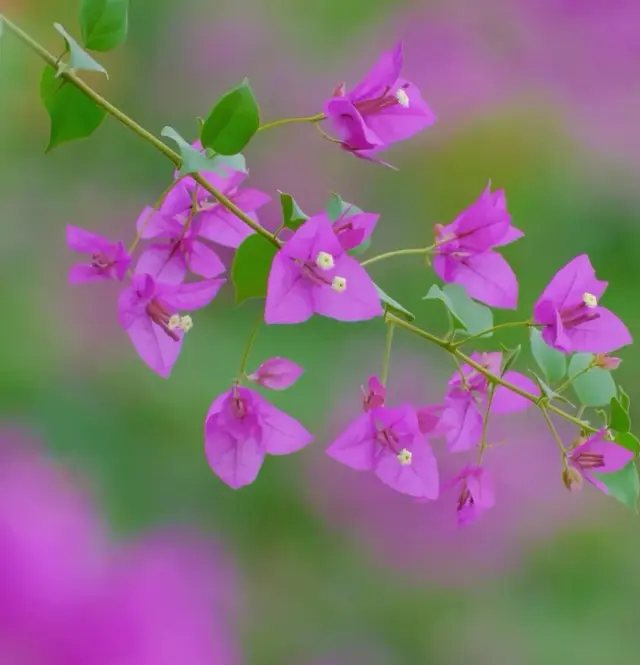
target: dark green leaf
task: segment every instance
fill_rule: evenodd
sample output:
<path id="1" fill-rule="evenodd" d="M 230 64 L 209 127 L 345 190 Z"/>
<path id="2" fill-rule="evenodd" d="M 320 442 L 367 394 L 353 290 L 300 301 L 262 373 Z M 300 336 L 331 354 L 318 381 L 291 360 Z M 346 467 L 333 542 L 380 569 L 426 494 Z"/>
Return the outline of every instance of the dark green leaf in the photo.
<path id="1" fill-rule="evenodd" d="M 640 441 L 632 433 L 628 432 L 624 433 L 618 432 L 613 432 L 613 441 L 637 455 L 640 453 Z"/>
<path id="2" fill-rule="evenodd" d="M 267 283 L 273 259 L 277 251 L 276 247 L 260 235 L 254 234 L 246 238 L 236 251 L 232 266 L 232 280 L 235 288 L 236 302 L 239 304 L 248 299 L 266 297 Z"/>
<path id="3" fill-rule="evenodd" d="M 197 150 L 184 139 L 172 128 L 167 126 L 163 128 L 161 135 L 168 138 L 172 139 L 178 146 L 182 161 L 179 175 L 182 176 L 192 173 L 203 172 L 213 172 L 225 177 L 229 170 L 238 171 L 246 171 L 246 163 L 242 154 L 238 154 L 230 156 L 215 155 L 214 157 L 208 157 L 203 153 Z"/>
<path id="4" fill-rule="evenodd" d="M 412 313 L 392 298 L 376 285 L 377 291 L 384 308 L 388 311 L 401 317 L 408 321 L 412 321 L 416 318 Z"/>
<path id="5" fill-rule="evenodd" d="M 80 46 L 66 31 L 62 25 L 55 23 L 53 27 L 63 36 L 65 43 L 66 51 L 69 55 L 68 61 L 59 65 L 56 77 L 67 71 L 75 72 L 80 70 L 95 71 L 103 73 L 108 77 L 107 71 Z"/>
<path id="6" fill-rule="evenodd" d="M 592 361 L 592 354 L 584 353 L 578 353 L 573 356 L 569 365 L 569 377 L 575 377 L 572 382 L 572 386 L 581 404 L 585 406 L 599 406 L 610 405 L 611 399 L 617 395 L 615 383 L 610 372 L 598 367 L 593 367 L 583 374 L 579 374 L 588 367 Z"/>
<path id="7" fill-rule="evenodd" d="M 108 51 L 114 49 L 126 40 L 128 29 L 128 20 L 129 0 L 82 0 L 79 17 L 84 45 L 88 49 L 96 51 Z"/>
<path id="8" fill-rule="evenodd" d="M 206 148 L 210 148 L 222 155 L 233 155 L 242 151 L 259 128 L 260 120 L 259 108 L 247 78 L 239 86 L 226 93 L 216 104 L 205 122 L 201 134 L 201 143 Z"/>
<path id="9" fill-rule="evenodd" d="M 453 317 L 456 327 L 473 335 L 493 327 L 493 314 L 491 310 L 468 297 L 464 288 L 456 284 L 446 284 L 442 289 L 436 285 L 432 286 L 427 294 L 423 299 L 436 299 L 442 301 Z M 489 332 L 481 337 L 490 337 L 493 332 Z"/>
<path id="10" fill-rule="evenodd" d="M 106 111 L 72 85 L 63 79 L 56 78 L 55 70 L 46 66 L 42 76 L 40 88 L 41 100 L 51 119 L 50 137 L 46 152 L 65 142 L 88 137 L 99 127 L 106 115 Z"/>
<path id="11" fill-rule="evenodd" d="M 612 397 L 610 404 L 610 412 L 609 427 L 619 433 L 628 433 L 630 430 L 631 424 L 628 412 L 624 408 L 618 400 L 617 397 Z"/>
<path id="12" fill-rule="evenodd" d="M 501 374 L 502 377 L 514 364 L 519 356 L 521 352 L 521 345 L 519 345 L 513 349 L 509 349 L 502 344 L 501 345 L 502 351 Z"/>
<path id="13" fill-rule="evenodd" d="M 607 488 L 609 495 L 621 502 L 632 510 L 637 514 L 637 503 L 640 490 L 640 485 L 637 468 L 635 462 L 631 462 L 619 471 L 611 473 L 603 474 L 593 473 Z"/>
<path id="14" fill-rule="evenodd" d="M 295 230 L 305 222 L 309 217 L 300 208 L 294 198 L 290 195 L 283 192 L 279 191 L 280 200 L 282 215 L 282 223 L 285 228 Z"/>
<path id="15" fill-rule="evenodd" d="M 550 347 L 544 342 L 541 332 L 535 328 L 531 328 L 530 335 L 531 350 L 535 360 L 548 382 L 553 383 L 560 380 L 566 375 L 567 367 L 566 355 Z"/>

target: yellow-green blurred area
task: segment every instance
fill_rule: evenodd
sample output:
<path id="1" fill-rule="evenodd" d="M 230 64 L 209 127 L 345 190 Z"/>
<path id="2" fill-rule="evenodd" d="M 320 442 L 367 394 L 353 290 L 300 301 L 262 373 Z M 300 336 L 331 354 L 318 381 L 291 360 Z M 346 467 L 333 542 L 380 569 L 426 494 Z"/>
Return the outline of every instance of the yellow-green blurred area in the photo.
<path id="1" fill-rule="evenodd" d="M 301 326 L 272 326 L 261 331 L 249 361 L 253 368 L 269 356 L 283 355 L 306 367 L 301 382 L 273 399 L 318 435 L 314 445 L 296 455 L 268 459 L 255 484 L 234 492 L 210 472 L 203 453 L 203 421 L 210 402 L 234 379 L 259 302 L 235 306 L 230 283 L 207 309 L 194 315 L 195 325 L 169 380 L 161 379 L 139 360 L 116 319 L 117 288 L 104 284 L 68 286 L 67 269 L 76 258 L 65 246 L 65 224 L 74 224 L 129 243 L 142 207 L 152 204 L 170 182 L 173 166 L 152 147 L 109 116 L 92 138 L 64 145 L 44 155 L 50 124 L 37 94 L 43 63 L 6 33 L 0 46 L 0 289 L 3 317 L 0 351 L 0 411 L 3 419 L 35 428 L 60 462 L 87 476 L 117 535 L 168 522 L 189 525 L 220 541 L 236 560 L 246 599 L 238 631 L 247 664 L 327 663 L 549 665 L 637 662 L 640 523 L 635 515 L 591 487 L 571 494 L 562 487 L 560 459 L 539 413 L 508 420 L 507 445 L 494 448 L 498 507 L 464 532 L 455 528 L 456 491 L 445 493 L 436 505 L 418 504 L 324 458 L 323 449 L 360 407 L 359 386 L 380 367 L 385 332 L 381 321 L 349 325 L 317 318 Z M 86 76 L 102 94 L 156 135 L 169 124 L 191 141 L 218 96 L 247 76 L 266 120 L 317 113 L 337 83 L 354 84 L 383 50 L 405 40 L 405 76 L 416 83 L 439 117 L 436 125 L 384 155 L 400 172 L 358 160 L 321 138 L 310 126 L 294 125 L 258 134 L 245 151 L 252 185 L 273 195 L 260 219 L 272 229 L 279 216 L 277 189 L 291 193 L 307 213 L 321 211 L 333 190 L 365 210 L 382 214 L 370 253 L 430 243 L 434 223 L 449 223 L 488 183 L 505 190 L 513 221 L 527 236 L 503 251 L 521 281 L 518 312 L 496 312 L 496 322 L 526 319 L 540 291 L 557 270 L 577 254 L 588 253 L 599 277 L 610 282 L 603 304 L 617 313 L 636 336 L 640 330 L 640 226 L 638 222 L 640 4 L 635 0 L 315 0 L 133 0 L 128 42 L 112 53 L 97 55 L 110 77 Z M 420 404 L 438 400 L 454 367 L 446 355 L 398 330 L 390 372 L 390 392 Z M 439 303 L 421 300 L 437 278 L 418 258 L 406 257 L 371 265 L 371 274 L 384 289 L 416 314 L 418 325 L 444 334 L 448 323 Z M 2 0 L 2 10 L 56 55 L 64 51 L 54 21 L 79 38 L 75 0 Z M 640 360 L 631 346 L 614 376 L 635 402 Z M 487 349 L 527 342 L 526 333 L 511 331 L 482 346 Z M 437 448 L 445 479 L 461 465 Z M 529 353 L 522 353 L 517 369 L 532 368 Z"/>

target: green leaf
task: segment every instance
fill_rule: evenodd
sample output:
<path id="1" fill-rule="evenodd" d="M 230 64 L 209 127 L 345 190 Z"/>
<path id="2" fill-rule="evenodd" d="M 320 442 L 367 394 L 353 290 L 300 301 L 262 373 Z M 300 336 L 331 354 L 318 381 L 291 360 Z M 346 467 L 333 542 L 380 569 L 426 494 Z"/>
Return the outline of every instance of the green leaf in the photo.
<path id="1" fill-rule="evenodd" d="M 519 356 L 521 352 L 521 345 L 519 345 L 513 349 L 509 349 L 501 343 L 502 353 L 501 372 L 500 376 L 504 376 L 509 369 L 513 366 Z"/>
<path id="2" fill-rule="evenodd" d="M 208 157 L 203 153 L 197 150 L 178 134 L 178 132 L 172 128 L 167 126 L 161 131 L 161 135 L 174 141 L 178 146 L 182 161 L 178 175 L 183 176 L 191 173 L 204 172 L 213 172 L 219 175 L 224 176 L 228 175 L 228 170 L 241 171 L 246 171 L 246 163 L 242 154 L 237 154 L 229 156 L 217 155 L 212 157 Z"/>
<path id="3" fill-rule="evenodd" d="M 128 20 L 129 0 L 82 0 L 79 17 L 84 46 L 88 49 L 96 51 L 108 51 L 114 49 L 125 41 L 128 33 Z"/>
<path id="4" fill-rule="evenodd" d="M 611 397 L 610 410 L 609 427 L 619 433 L 628 433 L 631 428 L 631 423 L 629 415 L 620 402 L 619 402 L 617 397 Z"/>
<path id="5" fill-rule="evenodd" d="M 51 119 L 50 137 L 46 152 L 65 142 L 88 137 L 99 127 L 106 115 L 106 111 L 74 86 L 62 79 L 57 78 L 54 69 L 46 67 L 41 78 L 40 91 L 41 100 Z"/>
<path id="6" fill-rule="evenodd" d="M 636 436 L 629 432 L 622 433 L 620 432 L 613 432 L 613 441 L 623 447 L 631 451 L 637 456 L 640 452 L 640 442 Z"/>
<path id="7" fill-rule="evenodd" d="M 593 367 L 583 374 L 576 376 L 581 372 L 586 369 L 592 361 L 592 354 L 584 353 L 577 353 L 572 358 L 569 365 L 569 377 L 576 377 L 572 382 L 573 389 L 582 405 L 587 406 L 599 406 L 610 405 L 611 399 L 617 395 L 615 383 L 610 372 L 598 367 Z"/>
<path id="8" fill-rule="evenodd" d="M 376 289 L 385 309 L 386 310 L 403 318 L 408 321 L 412 321 L 416 318 L 412 313 L 392 298 L 385 292 L 381 288 L 376 285 Z"/>
<path id="9" fill-rule="evenodd" d="M 284 227 L 294 230 L 298 229 L 309 217 L 300 208 L 294 198 L 290 195 L 278 190 L 280 200 L 282 215 L 282 223 Z"/>
<path id="10" fill-rule="evenodd" d="M 619 384 L 617 389 L 618 395 L 618 400 L 624 410 L 628 413 L 630 409 L 630 399 L 627 393 L 623 389 Z"/>
<path id="11" fill-rule="evenodd" d="M 236 303 L 239 304 L 248 299 L 265 297 L 267 292 L 267 283 L 273 259 L 277 252 L 276 247 L 259 234 L 254 234 L 247 237 L 237 249 L 233 261 L 231 273 L 236 295 Z"/>
<path id="12" fill-rule="evenodd" d="M 542 371 L 548 382 L 553 383 L 560 380 L 566 375 L 567 367 L 566 355 L 550 347 L 544 342 L 541 332 L 535 328 L 531 328 L 530 336 L 531 350 L 535 360 Z"/>
<path id="13" fill-rule="evenodd" d="M 352 215 L 362 213 L 363 211 L 353 204 L 346 202 L 336 193 L 332 193 L 329 203 L 326 209 L 327 214 L 333 223 L 334 222 L 341 217 L 348 217 Z"/>
<path id="14" fill-rule="evenodd" d="M 69 54 L 68 61 L 59 65 L 56 78 L 67 71 L 74 72 L 81 70 L 102 72 L 108 79 L 108 74 L 102 65 L 101 65 L 87 53 L 82 48 L 66 31 L 62 25 L 54 22 L 54 28 L 61 34 L 64 39 L 66 48 L 65 53 Z"/>
<path id="15" fill-rule="evenodd" d="M 493 314 L 491 310 L 468 297 L 463 287 L 456 284 L 446 284 L 442 289 L 436 285 L 432 286 L 423 300 L 436 299 L 442 301 L 451 314 L 458 329 L 466 330 L 471 336 L 493 327 Z M 488 332 L 481 338 L 489 338 L 493 332 Z"/>
<path id="16" fill-rule="evenodd" d="M 233 155 L 242 151 L 257 131 L 260 123 L 260 116 L 258 104 L 246 78 L 240 85 L 223 95 L 214 107 L 205 122 L 201 134 L 202 145 L 206 148 L 210 148 L 222 155 Z"/>
<path id="17" fill-rule="evenodd" d="M 637 503 L 640 492 L 640 483 L 637 468 L 635 462 L 630 462 L 621 470 L 613 473 L 603 474 L 593 473 L 608 489 L 608 494 L 630 508 L 633 512 L 637 513 Z"/>

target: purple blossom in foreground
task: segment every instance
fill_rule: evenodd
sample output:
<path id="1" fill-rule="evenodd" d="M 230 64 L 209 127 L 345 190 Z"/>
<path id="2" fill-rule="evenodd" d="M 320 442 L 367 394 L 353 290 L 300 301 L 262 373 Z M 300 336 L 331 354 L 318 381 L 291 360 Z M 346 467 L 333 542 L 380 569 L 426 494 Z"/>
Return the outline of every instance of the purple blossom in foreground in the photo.
<path id="1" fill-rule="evenodd" d="M 69 283 L 77 283 L 110 280 L 122 281 L 131 263 L 131 258 L 122 241 L 114 243 L 101 236 L 75 226 L 67 225 L 66 230 L 67 246 L 74 251 L 91 255 L 91 262 L 74 265 L 69 271 Z"/>
<path id="2" fill-rule="evenodd" d="M 267 360 L 260 365 L 256 371 L 248 375 L 247 379 L 252 382 L 267 388 L 274 390 L 283 390 L 292 386 L 300 377 L 304 371 L 304 368 L 285 358 L 275 357 Z"/>
<path id="3" fill-rule="evenodd" d="M 469 365 L 462 365 L 462 372 L 465 378 L 464 383 L 459 371 L 449 380 L 445 399 L 445 409 L 438 428 L 444 433 L 450 452 L 459 452 L 467 450 L 480 443 L 482 432 L 484 415 L 487 408 L 490 384 L 485 376 Z M 502 386 L 497 386 L 491 404 L 491 413 L 502 414 L 521 412 L 530 407 L 532 402 Z M 473 353 L 471 359 L 477 362 L 494 375 L 500 375 L 502 352 Z M 534 394 L 538 393 L 536 385 L 531 379 L 515 371 L 507 371 L 503 378 L 518 387 Z"/>
<path id="4" fill-rule="evenodd" d="M 179 285 L 157 282 L 149 274 L 134 274 L 130 284 L 121 293 L 118 299 L 118 320 L 128 334 L 141 359 L 162 377 L 167 378 L 180 352 L 184 333 L 188 332 L 193 324 L 190 316 L 179 314 L 181 310 L 194 310 L 205 306 L 213 300 L 224 283 L 225 279 L 214 279 Z"/>
<path id="5" fill-rule="evenodd" d="M 608 284 L 598 279 L 587 255 L 583 254 L 575 258 L 557 272 L 534 306 L 534 322 L 543 326 L 542 337 L 549 346 L 568 354 L 574 352 L 588 352 L 598 354 L 606 354 L 632 343 L 631 335 L 622 321 L 609 310 L 600 306 L 599 302 Z"/>
<path id="6" fill-rule="evenodd" d="M 342 216 L 335 220 L 333 224 L 333 229 L 341 244 L 344 250 L 347 251 L 359 246 L 372 235 L 380 215 L 375 213 L 359 212 L 350 214 L 347 208 Z"/>
<path id="7" fill-rule="evenodd" d="M 382 383 L 377 376 L 371 376 L 368 380 L 366 389 L 362 386 L 363 396 L 363 410 L 366 412 L 378 407 L 382 407 L 384 404 L 386 396 L 386 387 Z"/>
<path id="8" fill-rule="evenodd" d="M 415 409 L 407 404 L 399 407 L 375 407 L 367 411 L 350 424 L 327 449 L 327 455 L 356 470 L 373 471 L 382 482 L 398 492 L 420 498 L 433 500 L 439 497 L 439 480 L 437 464 L 429 443 L 421 431 Z"/>
<path id="9" fill-rule="evenodd" d="M 444 282 L 457 283 L 464 287 L 469 296 L 492 307 L 511 309 L 516 309 L 518 297 L 518 285 L 516 276 L 504 258 L 493 249 L 509 244 L 525 235 L 511 224 L 511 216 L 507 210 L 505 196 L 502 190 L 491 192 L 488 185 L 478 200 L 465 210 L 449 226 L 437 225 L 435 229 L 437 246 L 433 264 L 434 270 Z"/>
<path id="10" fill-rule="evenodd" d="M 345 252 L 333 229 L 329 217 L 323 212 L 308 219 L 286 243 L 274 258 L 268 280 L 265 314 L 265 322 L 269 324 L 290 324 L 305 322 L 315 313 L 342 321 L 359 321 L 381 316 L 383 311 L 375 285 L 361 264 Z"/>
<path id="11" fill-rule="evenodd" d="M 578 472 L 578 476 L 565 474 L 565 482 L 568 488 L 572 489 L 573 485 L 581 486 L 581 478 L 585 479 L 607 495 L 608 490 L 605 484 L 593 474 L 605 474 L 619 471 L 635 458 L 633 452 L 612 441 L 605 440 L 606 430 L 604 428 L 573 449 L 568 456 L 568 462 L 571 468 Z"/>
<path id="12" fill-rule="evenodd" d="M 235 489 L 250 484 L 255 480 L 267 454 L 282 455 L 296 452 L 311 443 L 313 437 L 298 421 L 272 405 L 258 393 L 250 389 L 236 386 L 216 398 L 209 409 L 205 423 L 205 452 L 210 467 L 223 482 Z"/>
<path id="13" fill-rule="evenodd" d="M 185 533 L 155 533 L 136 543 L 119 547 L 111 543 L 88 498 L 79 491 L 70 475 L 55 467 L 21 432 L 0 428 L 0 634 L 0 662 L 9 665 L 174 665 L 185 660 L 193 665 L 238 665 L 239 659 L 225 613 L 235 591 L 227 582 L 231 571 L 210 546 Z"/>
<path id="14" fill-rule="evenodd" d="M 403 64 L 402 43 L 398 43 L 393 50 L 383 53 L 378 61 L 361 82 L 348 92 L 344 84 L 336 88 L 332 97 L 326 102 L 324 110 L 344 148 L 357 156 L 379 162 L 374 153 L 387 148 L 390 144 L 410 138 L 435 122 L 435 116 L 420 94 L 416 86 L 400 77 Z"/>
<path id="15" fill-rule="evenodd" d="M 458 474 L 445 484 L 442 490 L 461 484 L 462 488 L 459 497 L 457 508 L 457 518 L 459 526 L 465 526 L 476 520 L 484 511 L 494 507 L 495 501 L 492 479 L 488 471 L 484 467 L 470 464 L 465 466 Z"/>

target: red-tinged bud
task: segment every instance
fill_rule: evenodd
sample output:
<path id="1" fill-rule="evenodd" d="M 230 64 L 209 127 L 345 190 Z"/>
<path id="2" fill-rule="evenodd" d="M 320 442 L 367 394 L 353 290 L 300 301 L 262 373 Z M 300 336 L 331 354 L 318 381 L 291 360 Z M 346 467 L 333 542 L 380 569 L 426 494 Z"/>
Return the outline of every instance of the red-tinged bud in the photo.
<path id="1" fill-rule="evenodd" d="M 582 476 L 576 468 L 570 467 L 566 467 L 562 473 L 562 479 L 564 484 L 567 489 L 571 491 L 576 490 L 580 490 L 583 484 L 583 480 Z"/>

